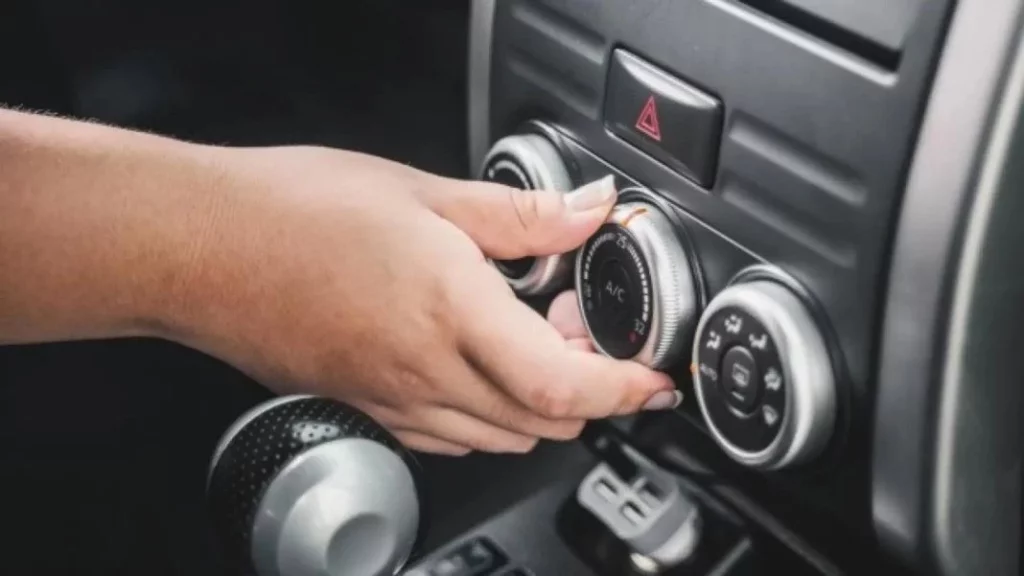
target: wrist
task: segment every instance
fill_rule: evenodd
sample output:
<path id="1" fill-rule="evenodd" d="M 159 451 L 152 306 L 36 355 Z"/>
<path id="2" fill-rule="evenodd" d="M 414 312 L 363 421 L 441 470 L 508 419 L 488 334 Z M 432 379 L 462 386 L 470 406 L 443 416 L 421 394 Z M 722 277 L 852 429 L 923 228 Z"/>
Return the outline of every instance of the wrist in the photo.
<path id="1" fill-rule="evenodd" d="M 138 334 L 193 344 L 209 326 L 208 317 L 218 305 L 217 289 L 227 291 L 223 278 L 211 278 L 219 254 L 214 249 L 225 241 L 225 221 L 229 219 L 231 199 L 240 184 L 231 166 L 231 159 L 239 153 L 233 149 L 170 141 L 153 153 L 160 166 L 155 177 L 162 178 L 165 185 L 153 188 L 135 216 L 144 236 L 140 241 L 149 253 L 133 291 L 131 325 Z"/>

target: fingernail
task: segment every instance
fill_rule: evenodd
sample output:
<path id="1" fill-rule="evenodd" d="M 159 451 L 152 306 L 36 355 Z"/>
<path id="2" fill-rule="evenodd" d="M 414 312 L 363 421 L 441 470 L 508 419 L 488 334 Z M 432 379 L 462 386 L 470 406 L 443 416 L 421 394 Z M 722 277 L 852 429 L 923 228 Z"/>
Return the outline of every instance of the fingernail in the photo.
<path id="1" fill-rule="evenodd" d="M 643 409 L 650 411 L 675 409 L 680 405 L 683 399 L 683 393 L 678 390 L 665 390 L 655 394 L 644 404 Z"/>
<path id="2" fill-rule="evenodd" d="M 564 196 L 566 204 L 571 210 L 578 212 L 584 212 L 609 203 L 617 196 L 617 192 L 613 175 L 608 175 L 602 179 L 592 182 L 569 193 Z"/>

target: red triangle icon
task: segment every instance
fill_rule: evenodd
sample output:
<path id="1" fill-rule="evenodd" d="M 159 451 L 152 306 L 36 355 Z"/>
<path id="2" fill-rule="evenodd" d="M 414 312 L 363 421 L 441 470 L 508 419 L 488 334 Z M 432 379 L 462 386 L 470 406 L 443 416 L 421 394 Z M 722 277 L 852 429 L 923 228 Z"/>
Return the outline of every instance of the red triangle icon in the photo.
<path id="1" fill-rule="evenodd" d="M 661 136 L 660 125 L 655 98 L 653 93 L 648 99 L 638 118 L 635 126 L 637 130 L 646 135 L 657 142 L 661 142 Z"/>

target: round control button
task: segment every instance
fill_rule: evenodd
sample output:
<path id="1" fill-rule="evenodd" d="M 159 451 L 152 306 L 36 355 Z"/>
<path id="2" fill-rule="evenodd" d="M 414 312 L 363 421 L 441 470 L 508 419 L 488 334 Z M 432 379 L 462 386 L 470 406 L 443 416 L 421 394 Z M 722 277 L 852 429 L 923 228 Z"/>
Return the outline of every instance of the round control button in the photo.
<path id="1" fill-rule="evenodd" d="M 537 187 L 529 179 L 522 167 L 511 159 L 499 159 L 492 161 L 482 178 L 489 181 L 520 189 L 529 189 Z M 504 276 L 513 280 L 522 280 L 527 276 L 537 263 L 537 257 L 526 257 L 512 260 L 494 260 L 494 264 Z"/>
<path id="2" fill-rule="evenodd" d="M 636 240 L 629 231 L 611 224 L 605 224 L 599 229 L 594 242 L 587 247 L 582 282 L 579 283 L 581 304 L 588 329 L 600 349 L 608 355 L 620 359 L 632 358 L 641 352 L 649 336 L 652 317 L 649 289 L 637 288 L 650 286 L 651 280 L 649 271 L 642 257 Z"/>
<path id="3" fill-rule="evenodd" d="M 802 301 L 787 288 L 773 281 L 760 280 L 728 287 L 711 300 L 698 326 L 693 348 L 693 376 L 698 403 L 714 439 L 732 458 L 751 467 L 776 469 L 807 460 L 820 452 L 831 438 L 836 414 L 836 393 L 831 361 L 823 336 Z"/>
<path id="4" fill-rule="evenodd" d="M 633 360 L 655 368 L 664 368 L 676 360 L 688 340 L 698 312 L 699 300 L 688 253 L 685 249 L 670 219 L 658 208 L 646 202 L 632 201 L 615 206 L 605 224 L 580 249 L 576 262 L 576 282 L 582 316 L 596 349 L 611 357 Z"/>
<path id="5" fill-rule="evenodd" d="M 727 402 L 734 407 L 744 413 L 750 413 L 757 404 L 760 398 L 761 384 L 755 359 L 750 350 L 744 346 L 740 345 L 731 347 L 724 355 L 720 372 L 723 376 L 723 387 Z"/>
<path id="6" fill-rule="evenodd" d="M 538 134 L 518 134 L 503 138 L 494 144 L 484 161 L 480 175 L 482 180 L 522 189 L 553 190 L 567 192 L 573 188 L 573 183 L 563 160 L 556 147 L 546 138 Z M 549 293 L 567 284 L 571 269 L 572 255 L 553 255 L 541 258 L 529 257 L 512 260 L 494 260 L 493 264 L 518 294 L 527 296 Z"/>

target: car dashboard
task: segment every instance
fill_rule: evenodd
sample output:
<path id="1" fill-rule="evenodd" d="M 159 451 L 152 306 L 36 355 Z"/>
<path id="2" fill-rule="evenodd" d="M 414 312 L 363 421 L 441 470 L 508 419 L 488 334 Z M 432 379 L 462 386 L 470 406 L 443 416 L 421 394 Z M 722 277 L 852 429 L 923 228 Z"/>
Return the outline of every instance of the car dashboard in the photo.
<path id="1" fill-rule="evenodd" d="M 1019 543 L 1020 438 L 1009 335 L 1021 309 L 1019 274 L 1011 264 L 1012 216 L 1021 201 L 1017 198 L 1020 29 L 1020 3 L 959 1 L 827 2 L 796 0 L 611 3 L 512 0 L 474 3 L 470 35 L 469 133 L 471 168 L 487 180 L 501 161 L 532 163 L 507 147 L 518 138 L 540 137 L 555 148 L 564 172 L 576 186 L 612 173 L 624 194 L 619 205 L 643 205 L 667 215 L 668 229 L 630 229 L 648 270 L 592 240 L 582 248 L 571 279 L 598 347 L 614 357 L 642 358 L 630 327 L 662 344 L 678 339 L 668 358 L 644 357 L 671 372 L 686 398 L 673 418 L 643 417 L 632 431 L 633 441 L 703 479 L 711 469 L 720 493 L 810 557 L 819 555 L 838 570 L 907 569 L 924 573 L 967 574 L 1015 572 Z M 634 285 L 635 311 L 604 304 L 598 291 Z M 666 261 L 694 283 L 692 304 L 673 299 L 687 287 L 663 269 Z M 669 335 L 642 332 L 662 328 L 676 320 L 683 326 Z M 758 390 L 740 390 L 751 374 L 763 380 Z M 626 272 L 603 272 L 617 258 L 627 261 Z M 793 296 L 804 311 L 784 312 Z M 672 319 L 676 307 L 693 309 Z"/>
<path id="2" fill-rule="evenodd" d="M 384 573 L 411 576 L 588 576 L 800 574 L 1013 575 L 1021 573 L 1022 397 L 1017 333 L 1024 320 L 1024 193 L 1024 37 L 1024 0 L 497 0 L 348 2 L 342 19 L 311 2 L 102 2 L 104 11 L 63 0 L 15 4 L 0 25 L 0 54 L 10 57 L 0 87 L 0 101 L 202 141 L 240 145 L 315 143 L 385 156 L 447 176 L 565 192 L 611 175 L 619 200 L 601 228 L 574 252 L 493 263 L 519 297 L 543 315 L 557 294 L 571 289 L 596 352 L 668 372 L 683 398 L 676 409 L 588 423 L 577 442 L 542 442 L 531 454 L 409 455 L 376 424 L 335 401 L 305 397 L 277 397 L 230 365 L 169 342 L 137 340 L 0 347 L 0 484 L 5 512 L 21 533 L 0 551 L 17 574 L 92 573 L 287 576 Z M 379 533 L 349 546 L 339 534 L 360 535 L 357 515 L 330 503 L 340 492 L 377 515 Z M 377 547 L 390 547 L 395 571 L 355 570 Z M 272 441 L 275 465 L 255 470 L 250 450 Z M 309 568 L 326 558 L 348 569 Z M 131 26 L 105 16 L 117 8 Z"/>

